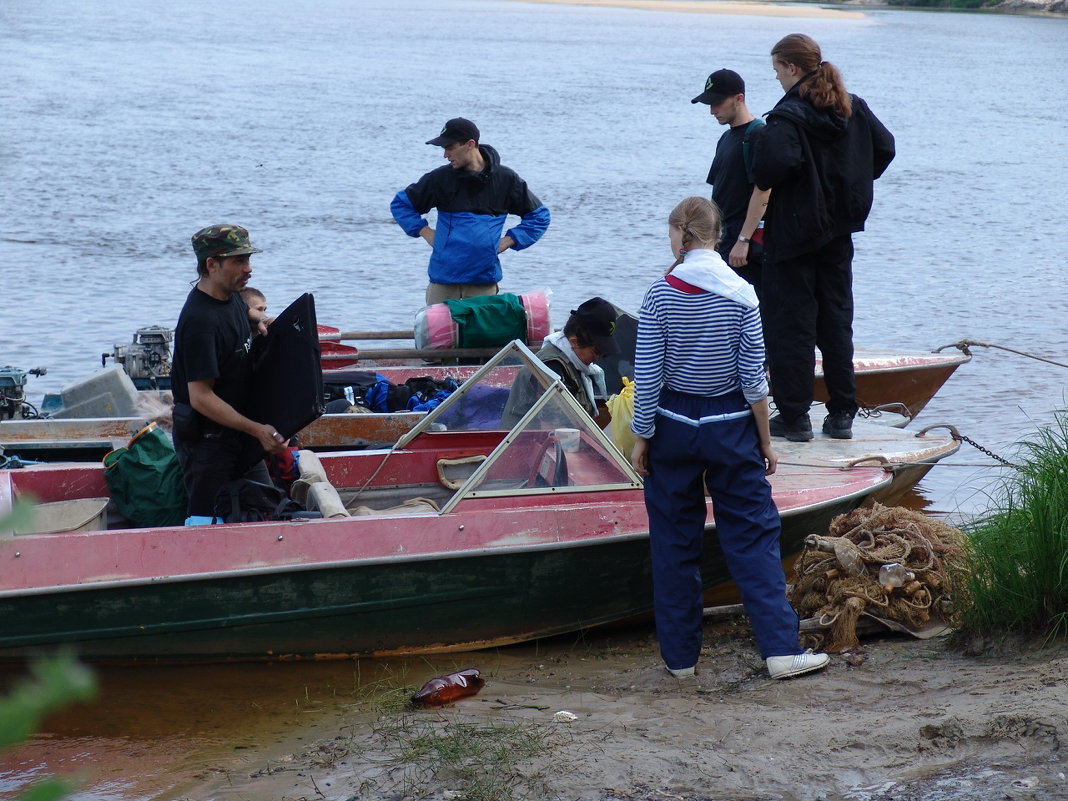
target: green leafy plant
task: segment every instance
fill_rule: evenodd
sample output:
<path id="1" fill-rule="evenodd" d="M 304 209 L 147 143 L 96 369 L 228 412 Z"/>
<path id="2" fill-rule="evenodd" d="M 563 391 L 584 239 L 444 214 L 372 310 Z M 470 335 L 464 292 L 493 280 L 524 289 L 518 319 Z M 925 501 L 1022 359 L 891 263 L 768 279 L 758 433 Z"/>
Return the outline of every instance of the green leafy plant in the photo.
<path id="1" fill-rule="evenodd" d="M 96 687 L 93 673 L 67 652 L 33 662 L 30 666 L 30 676 L 14 686 L 6 697 L 0 699 L 0 748 L 9 747 L 29 737 L 37 728 L 45 716 L 74 702 L 88 700 L 94 697 Z M 50 777 L 33 784 L 22 795 L 20 801 L 56 801 L 68 795 L 76 787 L 72 781 Z"/>
<path id="2" fill-rule="evenodd" d="M 96 682 L 92 672 L 68 652 L 61 652 L 53 656 L 40 659 L 30 664 L 28 677 L 15 685 L 5 697 L 0 697 L 0 749 L 7 748 L 28 738 L 38 727 L 46 715 L 77 701 L 89 700 L 95 696 Z M 70 793 L 76 787 L 71 781 L 50 777 L 32 784 L 18 801 L 57 801 Z M 31 521 L 34 512 L 32 502 L 18 502 L 0 518 L 0 537 Z"/>
<path id="3" fill-rule="evenodd" d="M 1043 635 L 1049 639 L 1068 638 L 1068 412 L 1058 412 L 1052 425 L 1040 430 L 1033 439 L 1021 443 L 1018 464 L 993 500 L 992 509 L 963 528 L 971 540 L 966 573 L 969 597 L 961 608 L 961 632 L 967 634 L 1015 633 Z"/>

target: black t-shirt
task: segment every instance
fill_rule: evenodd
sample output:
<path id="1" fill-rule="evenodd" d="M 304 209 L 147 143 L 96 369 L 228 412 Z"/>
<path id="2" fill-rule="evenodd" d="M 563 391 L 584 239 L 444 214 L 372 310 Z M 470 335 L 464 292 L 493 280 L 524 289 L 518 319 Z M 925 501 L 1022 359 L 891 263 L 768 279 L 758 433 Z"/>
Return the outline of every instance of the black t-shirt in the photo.
<path id="1" fill-rule="evenodd" d="M 752 194 L 753 184 L 751 173 L 747 171 L 743 157 L 743 140 L 748 123 L 731 128 L 722 135 L 717 144 L 716 153 L 706 181 L 713 186 L 712 199 L 719 208 L 723 217 L 723 234 L 720 245 L 729 251 L 741 230 Z M 755 137 L 764 126 L 757 124 L 750 135 L 750 160 L 752 156 Z"/>
<path id="2" fill-rule="evenodd" d="M 246 409 L 253 364 L 251 353 L 252 337 L 246 304 L 236 292 L 226 301 L 218 301 L 195 287 L 189 295 L 179 317 L 175 333 L 175 348 L 172 363 L 172 389 L 175 403 L 189 403 L 188 382 L 214 378 L 214 393 L 241 413 Z"/>

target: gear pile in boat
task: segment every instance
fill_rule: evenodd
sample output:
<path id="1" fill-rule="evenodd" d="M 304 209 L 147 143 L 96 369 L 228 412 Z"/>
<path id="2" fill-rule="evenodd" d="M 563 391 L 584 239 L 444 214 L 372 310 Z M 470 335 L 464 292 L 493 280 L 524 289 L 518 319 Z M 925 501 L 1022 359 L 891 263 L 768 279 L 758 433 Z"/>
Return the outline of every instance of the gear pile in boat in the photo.
<path id="1" fill-rule="evenodd" d="M 382 374 L 364 370 L 332 370 L 328 378 L 324 377 L 324 397 L 327 413 L 343 413 L 354 407 L 362 407 L 369 411 L 382 413 L 402 411 L 430 411 L 457 389 L 459 382 L 451 377 L 436 379 L 428 376 L 408 378 L 403 384 L 395 384 Z"/>

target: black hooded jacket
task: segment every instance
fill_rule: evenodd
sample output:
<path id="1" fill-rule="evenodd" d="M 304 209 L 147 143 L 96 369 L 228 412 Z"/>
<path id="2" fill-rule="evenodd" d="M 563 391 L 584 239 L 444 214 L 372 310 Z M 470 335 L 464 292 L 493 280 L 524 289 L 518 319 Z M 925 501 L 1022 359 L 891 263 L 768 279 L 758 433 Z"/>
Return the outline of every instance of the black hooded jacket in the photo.
<path id="1" fill-rule="evenodd" d="M 798 94 L 800 83 L 791 88 L 767 115 L 767 126 L 754 143 L 753 176 L 758 187 L 772 190 L 766 218 L 765 251 L 769 260 L 788 259 L 816 250 L 837 237 L 862 230 L 872 205 L 874 180 L 880 177 L 895 155 L 894 137 L 871 111 L 862 98 L 852 94 L 852 116 L 846 119 L 829 109 L 818 109 Z"/>

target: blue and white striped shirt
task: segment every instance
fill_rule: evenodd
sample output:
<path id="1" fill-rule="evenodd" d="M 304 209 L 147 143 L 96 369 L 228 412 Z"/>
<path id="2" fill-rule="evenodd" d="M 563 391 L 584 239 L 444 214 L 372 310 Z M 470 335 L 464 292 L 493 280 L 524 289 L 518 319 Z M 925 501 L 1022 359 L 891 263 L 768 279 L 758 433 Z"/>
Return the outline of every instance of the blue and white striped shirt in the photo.
<path id="1" fill-rule="evenodd" d="M 751 308 L 714 292 L 688 293 L 673 287 L 662 277 L 649 288 L 640 307 L 635 359 L 635 410 L 631 429 L 638 436 L 650 438 L 655 430 L 655 415 L 662 386 L 688 394 L 712 397 L 741 389 L 748 403 L 757 403 L 769 394 L 764 367 L 764 349 L 759 308 Z"/>

